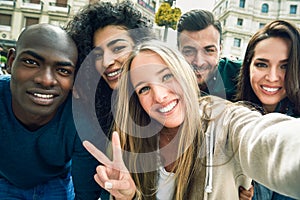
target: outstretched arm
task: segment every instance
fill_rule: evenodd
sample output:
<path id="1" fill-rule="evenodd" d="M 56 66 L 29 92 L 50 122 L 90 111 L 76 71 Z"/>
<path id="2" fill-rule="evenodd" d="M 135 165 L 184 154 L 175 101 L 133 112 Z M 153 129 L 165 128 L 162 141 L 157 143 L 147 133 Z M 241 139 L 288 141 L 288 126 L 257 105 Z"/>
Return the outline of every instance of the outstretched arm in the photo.
<path id="1" fill-rule="evenodd" d="M 106 189 L 112 195 L 117 199 L 123 200 L 132 199 L 134 196 L 136 191 L 136 187 L 134 182 L 128 170 L 125 165 L 122 157 L 122 153 L 119 136 L 117 132 L 114 132 L 112 136 L 113 157 L 112 161 L 103 153 L 88 141 L 84 141 L 83 144 L 86 149 L 101 163 L 105 165 L 99 165 L 96 170 L 98 172 L 94 176 L 95 181 L 102 187 Z"/>

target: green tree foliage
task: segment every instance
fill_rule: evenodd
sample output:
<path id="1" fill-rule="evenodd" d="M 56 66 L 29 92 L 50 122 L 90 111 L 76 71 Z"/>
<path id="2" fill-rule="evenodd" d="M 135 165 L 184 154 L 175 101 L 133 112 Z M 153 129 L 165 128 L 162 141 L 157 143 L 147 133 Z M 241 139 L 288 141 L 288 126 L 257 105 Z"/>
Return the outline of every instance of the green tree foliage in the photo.
<path id="1" fill-rule="evenodd" d="M 155 15 L 155 23 L 159 26 L 164 26 L 169 27 L 175 30 L 177 27 L 177 23 L 181 15 L 181 11 L 180 8 L 171 8 L 170 4 L 168 3 L 162 3 L 159 8 Z"/>

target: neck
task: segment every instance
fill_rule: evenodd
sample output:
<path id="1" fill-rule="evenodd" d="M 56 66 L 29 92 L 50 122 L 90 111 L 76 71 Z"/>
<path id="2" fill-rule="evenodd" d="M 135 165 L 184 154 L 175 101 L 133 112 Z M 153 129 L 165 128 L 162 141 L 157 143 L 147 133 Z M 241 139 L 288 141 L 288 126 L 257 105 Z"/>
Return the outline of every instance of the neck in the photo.
<path id="1" fill-rule="evenodd" d="M 263 105 L 264 110 L 268 113 L 271 113 L 275 111 L 277 104 L 275 105 Z"/>
<path id="2" fill-rule="evenodd" d="M 167 172 L 168 171 L 169 172 L 174 170 L 174 161 L 177 160 L 178 142 L 178 141 L 173 141 L 177 138 L 175 138 L 178 133 L 179 127 L 174 128 L 170 128 L 164 127 L 160 132 L 160 138 L 159 142 L 160 150 L 161 161 Z M 167 148 L 162 148 L 165 147 Z M 177 139 L 178 140 L 178 136 Z"/>
<path id="3" fill-rule="evenodd" d="M 172 135 L 176 135 L 178 131 L 179 127 L 171 128 L 163 127 L 161 131 L 160 132 L 161 134 Z"/>

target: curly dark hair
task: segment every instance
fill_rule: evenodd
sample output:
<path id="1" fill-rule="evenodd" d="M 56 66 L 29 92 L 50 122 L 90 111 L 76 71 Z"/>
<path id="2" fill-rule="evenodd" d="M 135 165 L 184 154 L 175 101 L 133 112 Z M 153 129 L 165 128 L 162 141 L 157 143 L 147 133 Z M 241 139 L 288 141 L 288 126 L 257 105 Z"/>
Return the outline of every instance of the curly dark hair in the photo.
<path id="1" fill-rule="evenodd" d="M 148 30 L 152 28 L 152 24 L 134 5 L 131 1 L 126 0 L 120 3 L 116 4 L 109 2 L 105 2 L 99 1 L 93 4 L 88 5 L 78 12 L 65 28 L 68 33 L 72 37 L 76 44 L 78 48 L 78 57 L 79 55 L 78 63 L 81 64 L 86 57 L 92 50 L 94 48 L 93 43 L 93 37 L 96 30 L 103 28 L 109 25 L 114 25 L 121 26 L 128 30 L 133 29 L 139 29 L 138 34 L 131 34 L 132 39 L 135 44 L 139 43 L 143 39 L 149 37 L 154 37 L 152 31 Z"/>

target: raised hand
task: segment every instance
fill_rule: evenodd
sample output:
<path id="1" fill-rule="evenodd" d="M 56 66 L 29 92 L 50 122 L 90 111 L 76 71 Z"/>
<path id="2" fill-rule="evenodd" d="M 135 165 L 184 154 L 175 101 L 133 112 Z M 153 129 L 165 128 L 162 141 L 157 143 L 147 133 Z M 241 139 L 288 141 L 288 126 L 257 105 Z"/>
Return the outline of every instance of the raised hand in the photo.
<path id="1" fill-rule="evenodd" d="M 103 153 L 88 141 L 84 141 L 83 144 L 86 149 L 100 162 L 104 165 L 99 165 L 96 169 L 97 173 L 94 177 L 95 181 L 102 187 L 106 189 L 112 195 L 117 199 L 125 200 L 130 199 L 134 197 L 136 191 L 136 187 L 134 182 L 127 168 L 126 167 L 122 158 L 122 153 L 119 136 L 117 132 L 114 132 L 112 136 L 113 157 L 112 161 Z"/>

